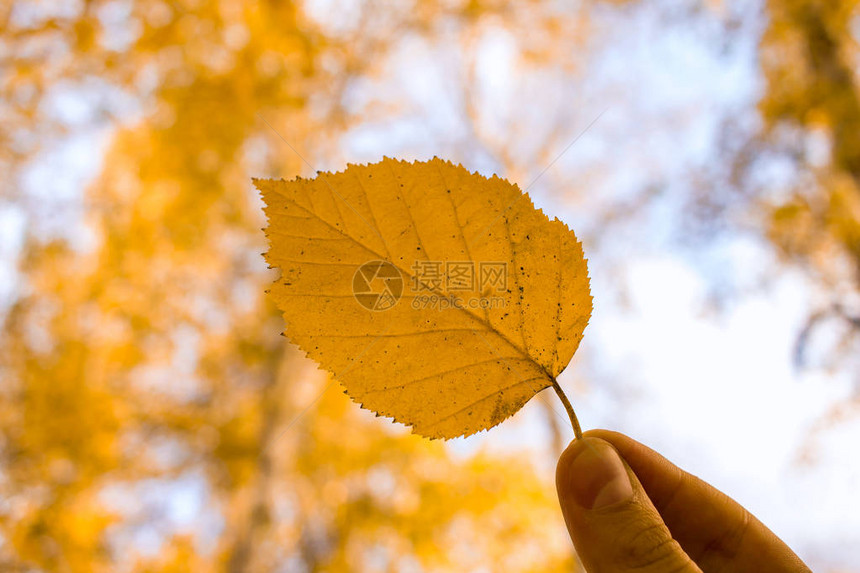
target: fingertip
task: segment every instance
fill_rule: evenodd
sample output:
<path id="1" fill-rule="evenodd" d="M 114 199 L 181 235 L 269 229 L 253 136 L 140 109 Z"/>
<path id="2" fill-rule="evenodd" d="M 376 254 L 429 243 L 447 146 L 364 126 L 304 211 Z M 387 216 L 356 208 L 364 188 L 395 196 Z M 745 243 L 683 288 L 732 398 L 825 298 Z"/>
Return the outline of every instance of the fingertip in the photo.
<path id="1" fill-rule="evenodd" d="M 576 457 L 588 446 L 593 448 L 602 443 L 614 448 L 613 444 L 604 438 L 609 435 L 618 433 L 607 430 L 599 429 L 593 429 L 584 432 L 582 438 L 574 438 L 563 451 L 559 458 L 556 469 L 556 479 L 557 487 L 560 483 L 559 479 L 569 475 L 571 466 Z"/>
<path id="2" fill-rule="evenodd" d="M 561 491 L 569 482 L 569 477 L 571 473 L 571 468 L 575 459 L 583 450 L 586 446 L 586 436 L 582 438 L 576 438 L 571 441 L 562 453 L 559 458 L 556 469 L 556 482 L 557 488 Z"/>
<path id="3" fill-rule="evenodd" d="M 572 442 L 559 459 L 556 474 L 556 483 L 562 507 L 572 511 L 571 501 L 581 510 L 591 510 L 632 499 L 633 489 L 625 464 L 611 444 L 598 438 L 584 437 Z"/>

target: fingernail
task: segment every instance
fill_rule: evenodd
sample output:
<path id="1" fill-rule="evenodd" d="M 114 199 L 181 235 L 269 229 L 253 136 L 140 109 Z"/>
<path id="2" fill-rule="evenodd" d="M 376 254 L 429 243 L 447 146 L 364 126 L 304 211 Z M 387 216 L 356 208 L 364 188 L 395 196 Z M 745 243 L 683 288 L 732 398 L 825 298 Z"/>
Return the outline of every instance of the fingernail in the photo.
<path id="1" fill-rule="evenodd" d="M 613 447 L 605 441 L 595 438 L 582 438 L 571 445 L 567 456 L 574 456 L 567 464 L 567 479 L 570 492 L 578 505 L 585 509 L 597 509 L 632 499 L 633 489 L 623 462 Z"/>

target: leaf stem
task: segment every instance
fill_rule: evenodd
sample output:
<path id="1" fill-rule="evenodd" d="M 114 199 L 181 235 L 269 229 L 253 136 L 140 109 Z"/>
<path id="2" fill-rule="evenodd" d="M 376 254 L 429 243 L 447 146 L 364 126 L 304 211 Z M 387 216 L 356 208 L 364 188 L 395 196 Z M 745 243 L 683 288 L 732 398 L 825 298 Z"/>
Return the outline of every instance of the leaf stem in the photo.
<path id="1" fill-rule="evenodd" d="M 573 428 L 574 434 L 576 439 L 580 439 L 583 437 L 581 428 L 578 419 L 570 402 L 555 378 L 552 378 L 552 386 L 565 408 L 569 416 Z"/>

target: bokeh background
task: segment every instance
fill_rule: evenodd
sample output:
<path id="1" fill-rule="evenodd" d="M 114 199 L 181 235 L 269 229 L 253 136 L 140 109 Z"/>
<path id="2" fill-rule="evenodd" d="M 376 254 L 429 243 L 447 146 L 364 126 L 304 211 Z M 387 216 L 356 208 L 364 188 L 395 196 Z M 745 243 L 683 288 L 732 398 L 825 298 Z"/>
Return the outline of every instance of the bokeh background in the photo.
<path id="1" fill-rule="evenodd" d="M 445 443 L 427 441 L 358 407 L 282 337 L 282 320 L 263 291 L 274 276 L 265 266 L 262 206 L 249 178 L 307 176 L 351 162 L 441 157 L 516 181 L 542 207 L 577 230 L 589 259 L 596 308 L 583 344 L 561 380 L 584 425 L 625 431 L 738 499 L 788 542 L 816 572 L 860 571 L 860 90 L 860 9 L 856 0 L 466 1 L 6 0 L 0 4 L 0 562 L 2 571 L 462 572 L 578 570 L 555 498 L 553 475 L 556 457 L 572 436 L 561 406 L 547 390 L 497 430 Z"/>

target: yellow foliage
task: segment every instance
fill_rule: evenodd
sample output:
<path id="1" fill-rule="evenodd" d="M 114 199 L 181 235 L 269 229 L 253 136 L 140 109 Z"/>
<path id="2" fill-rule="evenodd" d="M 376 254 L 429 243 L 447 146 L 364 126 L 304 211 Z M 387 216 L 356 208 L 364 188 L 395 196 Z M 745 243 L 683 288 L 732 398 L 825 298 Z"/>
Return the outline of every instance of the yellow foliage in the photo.
<path id="1" fill-rule="evenodd" d="M 570 570 L 574 565 L 550 484 L 512 456 L 455 459 L 443 448 L 362 418 L 345 397 L 331 390 L 313 402 L 327 386 L 280 336 L 280 314 L 261 293 L 272 277 L 263 267 L 260 204 L 247 181 L 248 173 L 266 170 L 294 173 L 303 165 L 298 156 L 283 157 L 280 140 L 260 118 L 279 128 L 288 124 L 291 137 L 309 149 L 342 126 L 335 79 L 371 73 L 391 29 L 363 28 L 357 42 L 322 30 L 295 2 L 135 1 L 124 3 L 92 2 L 65 4 L 14 2 L 3 17 L 4 79 L 0 84 L 2 166 L 20 168 L 63 130 L 45 104 L 55 88 L 98 103 L 99 120 L 111 120 L 112 134 L 98 173 L 83 198 L 86 245 L 75 248 L 31 234 L 20 259 L 25 285 L 6 318 L 0 346 L 0 569 L 68 572 L 115 571 L 275 571 L 290 563 L 309 571 L 368 570 L 368 552 L 378 547 L 392 563 L 415 563 L 427 570 Z M 335 111 L 322 119 L 306 102 L 324 96 Z M 451 15 L 443 5 L 421 3 L 427 19 Z M 472 547 L 447 551 L 443 544 L 455 533 Z M 386 475 L 397 480 L 397 495 L 385 495 Z M 75 202 L 61 213 L 74 224 Z M 462 523 L 477 524 L 464 536 Z M 363 427 L 345 437 L 344 427 Z"/>

